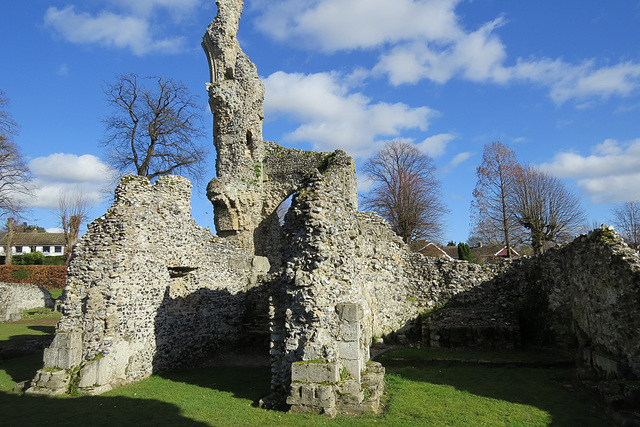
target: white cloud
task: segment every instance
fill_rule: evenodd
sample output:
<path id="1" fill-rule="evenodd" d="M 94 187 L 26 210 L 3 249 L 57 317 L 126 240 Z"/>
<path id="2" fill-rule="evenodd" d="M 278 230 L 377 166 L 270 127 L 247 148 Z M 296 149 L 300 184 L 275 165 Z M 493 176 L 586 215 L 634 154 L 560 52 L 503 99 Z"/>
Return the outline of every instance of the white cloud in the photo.
<path id="1" fill-rule="evenodd" d="M 136 14 L 146 16 L 151 14 L 155 10 L 161 8 L 167 9 L 174 13 L 183 14 L 193 11 L 201 2 L 201 0 L 119 0 L 110 0 L 111 3 L 121 6 L 130 10 Z"/>
<path id="2" fill-rule="evenodd" d="M 594 204 L 616 203 L 640 200 L 640 186 L 637 185 L 640 183 L 640 171 L 639 173 L 623 174 L 593 178 L 586 178 L 578 180 L 578 185 L 584 189 L 584 191 L 590 195 Z"/>
<path id="3" fill-rule="evenodd" d="M 629 62 L 599 68 L 595 60 L 586 60 L 579 64 L 571 64 L 558 59 L 554 60 L 548 58 L 538 59 L 531 58 L 527 61 L 519 59 L 516 65 L 507 69 L 511 79 L 536 83 L 549 88 L 551 98 L 557 103 L 562 103 L 571 99 L 582 100 L 593 97 L 607 98 L 614 95 L 627 96 L 640 88 L 640 65 Z"/>
<path id="4" fill-rule="evenodd" d="M 640 138 L 628 143 L 621 143 L 614 140 L 608 140 L 592 148 L 592 154 L 587 156 L 572 152 L 566 152 L 556 155 L 551 163 L 539 165 L 541 169 L 555 176 L 562 178 L 576 178 L 578 184 L 585 192 L 591 196 L 594 204 L 630 201 L 640 199 Z"/>
<path id="5" fill-rule="evenodd" d="M 429 137 L 424 140 L 415 146 L 422 152 L 432 157 L 438 157 L 444 154 L 446 150 L 446 146 L 451 140 L 455 139 L 455 135 L 447 134 L 440 134 Z"/>
<path id="6" fill-rule="evenodd" d="M 450 171 L 452 169 L 456 167 L 471 157 L 472 153 L 470 152 L 461 152 L 454 156 L 452 160 L 445 166 L 446 171 Z"/>
<path id="7" fill-rule="evenodd" d="M 262 14 L 257 24 L 262 31 L 279 40 L 298 40 L 315 49 L 319 48 L 325 52 L 376 47 L 386 43 L 391 43 L 418 38 L 426 38 L 430 40 L 447 41 L 457 38 L 460 31 L 454 9 L 461 0 L 394 0 L 392 7 L 387 0 L 322 0 L 318 1 L 302 0 L 259 1 L 254 7 L 261 10 Z"/>
<path id="8" fill-rule="evenodd" d="M 67 182 L 103 182 L 112 179 L 112 171 L 98 157 L 91 155 L 83 155 L 79 156 L 72 154 L 56 153 L 45 157 L 39 157 L 35 158 L 29 162 L 29 166 L 32 173 L 38 177 L 49 180 Z"/>
<path id="9" fill-rule="evenodd" d="M 578 108 L 589 107 L 587 99 L 629 95 L 640 90 L 640 64 L 629 61 L 612 65 L 598 65 L 594 58 L 571 64 L 560 59 L 530 57 L 525 59 L 516 57 L 510 65 L 506 47 L 494 30 L 506 24 L 506 20 L 499 16 L 476 29 L 467 29 L 455 9 L 461 0 L 396 0 L 391 8 L 386 0 L 255 0 L 253 7 L 261 12 L 257 25 L 265 33 L 278 40 L 285 40 L 289 43 L 300 43 L 302 47 L 332 53 L 343 50 L 364 49 L 380 51 L 379 60 L 373 69 L 373 74 L 386 76 L 392 85 L 415 84 L 425 79 L 442 84 L 454 78 L 501 84 L 516 83 L 534 84 L 548 89 L 550 98 L 557 104 L 576 99 Z"/>
<path id="10" fill-rule="evenodd" d="M 98 44 L 103 46 L 124 49 L 129 49 L 136 55 L 141 56 L 151 52 L 174 53 L 183 49 L 185 40 L 181 37 L 154 39 L 149 21 L 141 17 L 120 15 L 107 11 L 103 11 L 94 16 L 84 12 L 76 12 L 73 6 L 68 6 L 63 9 L 52 7 L 48 8 L 45 15 L 45 25 L 51 27 L 69 42 L 79 44 Z"/>
<path id="11" fill-rule="evenodd" d="M 71 154 L 58 153 L 47 156 L 35 158 L 29 162 L 29 167 L 35 178 L 34 185 L 35 189 L 33 197 L 25 202 L 32 207 L 51 209 L 57 209 L 60 195 L 64 192 L 81 192 L 88 198 L 91 204 L 97 204 L 103 200 L 105 190 L 113 181 L 114 173 L 98 158 L 92 155 L 85 155 L 79 156 Z"/>
<path id="12" fill-rule="evenodd" d="M 403 103 L 372 103 L 370 99 L 360 93 L 351 93 L 348 86 L 340 81 L 341 76 L 336 73 L 303 74 L 276 72 L 264 80 L 266 88 L 265 97 L 265 112 L 268 117 L 284 113 L 303 123 L 286 136 L 286 140 L 298 142 L 311 142 L 316 150 L 329 151 L 339 148 L 344 150 L 354 157 L 369 157 L 376 149 L 376 143 L 380 138 L 391 139 L 400 135 L 401 131 L 411 129 L 427 130 L 429 119 L 438 113 L 426 107 L 413 108 Z"/>
<path id="13" fill-rule="evenodd" d="M 391 84 L 416 83 L 424 78 L 443 84 L 458 75 L 472 81 L 481 81 L 506 82 L 509 74 L 502 65 L 507 56 L 504 45 L 491 31 L 503 24 L 503 20 L 499 18 L 484 25 L 477 31 L 466 33 L 459 29 L 457 38 L 445 43 L 435 43 L 428 39 L 399 44 L 392 48 L 390 52 L 382 55 L 379 62 L 373 69 L 374 73 L 387 75 Z"/>

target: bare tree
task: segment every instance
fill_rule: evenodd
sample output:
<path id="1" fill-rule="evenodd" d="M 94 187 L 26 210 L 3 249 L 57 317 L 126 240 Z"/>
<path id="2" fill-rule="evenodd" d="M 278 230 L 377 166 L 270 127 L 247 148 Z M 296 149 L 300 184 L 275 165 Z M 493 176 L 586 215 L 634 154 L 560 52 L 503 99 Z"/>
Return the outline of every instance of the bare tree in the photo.
<path id="1" fill-rule="evenodd" d="M 13 218 L 9 217 L 6 221 L 6 225 L 7 233 L 5 239 L 5 260 L 4 265 L 12 265 L 12 259 L 13 255 L 12 251 L 13 241 L 15 234 L 15 230 L 16 222 Z"/>
<path id="2" fill-rule="evenodd" d="M 521 167 L 516 158 L 515 152 L 498 141 L 484 146 L 483 159 L 481 164 L 476 170 L 477 182 L 473 192 L 472 211 L 473 235 L 484 240 L 485 243 L 504 244 L 507 248 L 507 253 L 511 256 L 511 247 L 514 235 L 519 233 L 519 225 L 512 214 L 509 206 L 508 199 L 513 192 L 516 179 Z"/>
<path id="3" fill-rule="evenodd" d="M 627 243 L 632 247 L 636 249 L 640 249 L 640 201 L 624 202 L 613 210 L 613 223 Z"/>
<path id="4" fill-rule="evenodd" d="M 17 132 L 18 125 L 6 110 L 8 102 L 3 91 L 0 90 L 0 216 L 17 215 L 24 209 L 22 196 L 31 194 L 31 184 L 29 170 L 25 161 L 18 147 L 13 141 L 13 137 Z"/>
<path id="5" fill-rule="evenodd" d="M 89 218 L 88 214 L 90 205 L 88 197 L 78 190 L 73 192 L 61 191 L 59 198 L 59 205 L 57 213 L 64 234 L 66 246 L 65 248 L 66 260 L 68 264 L 71 257 L 73 246 L 77 243 L 81 225 L 86 222 Z"/>
<path id="6" fill-rule="evenodd" d="M 375 211 L 388 220 L 393 230 L 407 243 L 420 239 L 436 240 L 442 238 L 443 224 L 443 217 L 448 211 L 441 199 L 441 189 L 439 180 L 435 176 L 436 169 L 431 157 L 422 153 L 413 145 L 398 141 L 386 142 L 383 149 L 376 154 L 364 164 L 363 170 L 373 182 L 373 187 L 363 198 L 363 207 Z"/>
<path id="7" fill-rule="evenodd" d="M 111 165 L 123 173 L 132 172 L 140 176 L 146 176 L 152 179 L 158 176 L 175 173 L 183 174 L 199 181 L 204 175 L 204 167 L 208 150 L 196 143 L 196 139 L 203 137 L 202 116 L 197 112 L 201 107 L 197 104 L 197 100 L 182 83 L 160 77 L 151 77 L 147 79 L 155 82 L 154 86 L 150 88 L 139 84 L 139 77 L 133 74 L 117 76 L 116 82 L 107 86 L 105 92 L 108 103 L 114 108 L 114 114 L 104 120 L 106 127 L 106 137 L 103 143 L 107 150 Z"/>
<path id="8" fill-rule="evenodd" d="M 526 166 L 517 176 L 517 183 L 511 199 L 514 216 L 519 223 L 529 231 L 532 247 L 535 255 L 543 251 L 545 242 L 552 242 L 565 241 L 571 238 L 584 221 L 584 213 L 581 206 L 579 197 L 568 190 L 560 180 L 530 166 Z"/>
<path id="9" fill-rule="evenodd" d="M 6 96 L 5 92 L 0 89 L 0 134 L 4 137 L 9 139 L 11 135 L 13 135 L 17 132 L 18 125 L 13 119 L 7 110 L 9 102 L 8 98 Z"/>

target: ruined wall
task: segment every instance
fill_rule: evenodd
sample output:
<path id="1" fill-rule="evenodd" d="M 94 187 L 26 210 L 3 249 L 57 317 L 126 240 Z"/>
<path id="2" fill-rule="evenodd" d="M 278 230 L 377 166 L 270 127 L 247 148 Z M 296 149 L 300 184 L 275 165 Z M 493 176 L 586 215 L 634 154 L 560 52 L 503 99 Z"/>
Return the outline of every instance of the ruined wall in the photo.
<path id="1" fill-rule="evenodd" d="M 611 227 L 604 226 L 578 237 L 570 243 L 550 250 L 535 257 L 518 259 L 506 264 L 504 271 L 479 286 L 455 295 L 449 303 L 425 318 L 423 343 L 434 346 L 477 346 L 503 348 L 523 345 L 554 346 L 566 349 L 575 354 L 584 375 L 595 375 L 602 379 L 640 379 L 640 256 L 638 251 L 629 248 Z"/>
<path id="2" fill-rule="evenodd" d="M 207 194 L 214 207 L 214 220 L 218 235 L 235 242 L 249 252 L 268 257 L 274 267 L 280 263 L 279 255 L 280 235 L 279 221 L 275 211 L 284 200 L 297 190 L 304 174 L 315 169 L 324 171 L 333 153 L 322 153 L 282 147 L 276 143 L 264 141 L 262 134 L 264 87 L 258 76 L 257 68 L 242 50 L 236 37 L 244 0 L 217 0 L 218 13 L 204 35 L 202 45 L 206 53 L 210 72 L 210 82 L 207 87 L 214 124 L 214 144 L 217 152 L 216 167 L 217 176 L 208 184 Z M 352 202 L 357 203 L 355 174 L 350 185 L 343 187 Z"/>
<path id="3" fill-rule="evenodd" d="M 114 203 L 105 215 L 95 220 L 74 250 L 63 295 L 62 314 L 53 344 L 45 350 L 44 367 L 35 378 L 29 393 L 64 393 L 73 381 L 85 392 L 102 392 L 114 386 L 141 379 L 158 370 L 183 365 L 222 345 L 235 342 L 247 336 L 241 332 L 247 292 L 255 287 L 257 274 L 266 272 L 268 265 L 198 226 L 190 215 L 190 184 L 187 179 L 176 176 L 161 177 L 153 186 L 145 177 L 129 176 L 124 178 L 116 190 Z"/>
<path id="4" fill-rule="evenodd" d="M 262 139 L 264 89 L 254 66 L 241 50 L 236 37 L 243 0 L 218 0 L 218 14 L 202 39 L 210 69 L 209 99 L 214 118 L 217 175 L 208 186 L 208 195 L 213 204 L 218 237 L 197 226 L 189 213 L 190 183 L 177 176 L 162 177 L 152 186 L 145 178 L 126 177 L 117 189 L 113 206 L 93 224 L 74 251 L 64 294 L 63 312 L 53 344 L 45 350 L 44 365 L 30 386 L 29 393 L 63 393 L 73 385 L 93 394 L 149 376 L 154 370 L 177 367 L 223 345 L 249 340 L 248 320 L 259 326 L 268 300 L 273 399 L 288 402 L 293 411 L 335 414 L 378 411 L 385 369 L 368 359 L 373 338 L 385 336 L 406 337 L 416 333 L 419 313 L 453 299 L 464 303 L 491 300 L 538 331 L 558 344 L 578 346 L 588 365 L 606 375 L 639 374 L 638 259 L 607 230 L 581 238 L 575 245 L 528 260 L 497 266 L 481 266 L 460 261 L 429 259 L 410 251 L 378 215 L 358 212 L 355 164 L 345 152 L 319 153 L 285 148 Z M 292 204 L 281 226 L 274 210 L 292 193 Z"/>
<path id="5" fill-rule="evenodd" d="M 43 287 L 31 284 L 15 283 L 0 283 L 0 321 L 13 321 L 21 319 L 24 310 L 39 308 L 53 308 L 53 301 L 50 292 Z"/>
<path id="6" fill-rule="evenodd" d="M 218 13 L 203 37 L 203 45 L 209 64 L 210 82 L 207 86 L 210 106 L 214 121 L 214 141 L 217 153 L 216 165 L 217 177 L 210 182 L 207 192 L 215 211 L 214 220 L 218 234 L 236 242 L 242 247 L 253 252 L 253 230 L 262 217 L 262 198 L 259 190 L 262 185 L 262 163 L 264 152 L 262 133 L 264 86 L 260 80 L 255 66 L 241 49 L 236 36 L 243 7 L 243 0 L 217 1 Z"/>
<path id="7" fill-rule="evenodd" d="M 335 175 L 330 168 L 322 174 L 318 172 L 308 174 L 303 187 L 295 194 L 284 222 L 283 274 L 277 278 L 279 292 L 273 295 L 272 324 L 272 392 L 288 395 L 287 400 L 294 411 L 325 413 L 331 415 L 375 410 L 377 406 L 373 399 L 381 386 L 370 379 L 381 379 L 382 367 L 369 363 L 369 350 L 373 338 L 393 334 L 408 335 L 415 333 L 419 313 L 449 298 L 495 276 L 499 267 L 486 267 L 464 262 L 429 259 L 411 251 L 377 214 L 357 212 L 356 206 L 344 195 L 343 186 L 349 181 L 342 167 Z"/>
<path id="8" fill-rule="evenodd" d="M 577 238 L 568 245 L 548 251 L 540 256 L 514 263 L 511 269 L 498 278 L 503 288 L 518 282 L 519 303 L 511 308 L 518 313 L 532 340 L 560 345 L 566 348 L 576 348 L 586 367 L 604 378 L 640 378 L 640 256 L 638 252 L 628 247 L 611 227 L 604 226 Z"/>

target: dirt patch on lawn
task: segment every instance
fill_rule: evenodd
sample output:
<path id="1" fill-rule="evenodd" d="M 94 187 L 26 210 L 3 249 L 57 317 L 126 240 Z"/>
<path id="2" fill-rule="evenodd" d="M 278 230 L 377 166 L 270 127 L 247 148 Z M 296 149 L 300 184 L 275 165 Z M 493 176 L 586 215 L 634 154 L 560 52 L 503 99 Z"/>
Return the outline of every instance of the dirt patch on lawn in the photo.
<path id="1" fill-rule="evenodd" d="M 53 318 L 28 319 L 24 319 L 12 322 L 10 323 L 19 324 L 32 325 L 55 326 L 59 320 L 61 318 L 59 317 L 51 317 Z"/>

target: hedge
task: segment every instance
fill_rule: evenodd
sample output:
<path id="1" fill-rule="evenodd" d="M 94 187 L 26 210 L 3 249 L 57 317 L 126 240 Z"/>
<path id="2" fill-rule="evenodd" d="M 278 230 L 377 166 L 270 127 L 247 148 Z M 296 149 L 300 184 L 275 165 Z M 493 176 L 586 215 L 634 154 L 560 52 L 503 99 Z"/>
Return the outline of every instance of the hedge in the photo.
<path id="1" fill-rule="evenodd" d="M 11 283 L 29 283 L 42 286 L 47 289 L 62 289 L 65 285 L 67 266 L 31 265 L 2 265 L 0 268 L 0 282 Z"/>
<path id="2" fill-rule="evenodd" d="M 66 261 L 67 257 L 64 255 L 59 256 L 45 256 L 42 265 L 66 265 Z M 23 255 L 13 255 L 13 259 L 12 264 L 15 265 L 33 265 L 33 263 L 22 263 L 22 257 L 26 255 L 30 255 L 34 253 L 31 253 Z M 5 256 L 0 256 L 0 266 L 4 265 L 5 261 Z"/>

